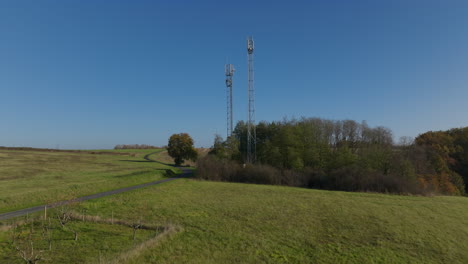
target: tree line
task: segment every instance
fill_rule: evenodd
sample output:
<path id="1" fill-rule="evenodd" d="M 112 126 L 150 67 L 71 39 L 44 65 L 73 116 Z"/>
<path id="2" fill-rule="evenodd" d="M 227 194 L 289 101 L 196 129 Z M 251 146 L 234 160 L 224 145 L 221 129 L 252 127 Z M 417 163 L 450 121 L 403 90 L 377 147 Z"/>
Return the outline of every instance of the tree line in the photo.
<path id="1" fill-rule="evenodd" d="M 464 150 L 468 150 L 468 130 L 447 132 L 430 132 L 419 136 L 414 141 L 408 138 L 402 138 L 399 143 L 394 142 L 391 130 L 384 127 L 369 127 L 366 122 L 358 122 L 351 120 L 329 120 L 317 118 L 303 118 L 276 122 L 260 122 L 256 127 L 257 139 L 255 164 L 242 165 L 246 155 L 247 124 L 241 121 L 236 125 L 233 136 L 225 140 L 217 135 L 210 155 L 198 161 L 198 177 L 204 179 L 284 185 L 347 191 L 368 191 L 398 193 L 464 195 L 466 187 L 462 175 L 468 174 L 467 167 L 468 159 Z"/>
<path id="2" fill-rule="evenodd" d="M 115 150 L 122 149 L 160 149 L 160 147 L 144 144 L 119 144 L 114 147 Z"/>

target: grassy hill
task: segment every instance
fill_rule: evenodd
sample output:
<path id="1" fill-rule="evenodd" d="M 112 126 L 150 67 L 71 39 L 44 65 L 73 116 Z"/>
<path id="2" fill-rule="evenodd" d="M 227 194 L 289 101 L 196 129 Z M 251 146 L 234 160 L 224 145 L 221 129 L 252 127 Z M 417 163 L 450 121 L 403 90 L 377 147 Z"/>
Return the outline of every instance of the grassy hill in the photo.
<path id="1" fill-rule="evenodd" d="M 108 216 L 111 209 L 122 218 L 134 213 L 133 208 L 143 205 L 148 209 L 138 212 L 146 222 L 171 223 L 181 226 L 184 230 L 157 247 L 149 249 L 131 263 L 241 263 L 245 262 L 286 263 L 468 263 L 468 199 L 461 197 L 420 197 L 323 191 L 286 187 L 209 182 L 184 179 L 159 186 L 88 202 L 84 205 L 91 213 Z"/>
<path id="2" fill-rule="evenodd" d="M 44 249 L 44 263 L 54 263 L 58 261 L 70 263 L 102 263 L 101 254 L 108 260 L 138 249 L 131 257 L 113 263 L 468 263 L 468 199 L 464 197 L 425 197 L 325 191 L 287 187 L 201 181 L 190 179 L 179 180 L 78 204 L 77 211 L 105 219 L 120 219 L 130 222 L 136 219 L 147 225 L 158 226 L 175 226 L 177 231 L 153 243 L 144 244 L 145 239 L 153 239 L 151 234 L 140 230 L 137 243 L 131 240 L 131 228 L 87 223 L 74 222 L 71 226 L 79 230 L 81 238 L 74 242 L 71 235 L 58 229 L 53 233 L 56 238 L 50 252 Z M 22 263 L 13 257 L 9 239 L 11 230 L 0 222 L 0 263 Z M 92 177 L 83 179 L 77 174 L 71 181 L 82 180 L 83 186 L 91 186 L 94 181 L 108 181 L 112 174 L 117 172 L 96 170 Z M 121 162 L 122 157 L 103 157 L 108 163 L 142 169 L 155 169 L 156 163 Z M 82 166 L 88 168 L 104 165 L 105 161 L 82 157 Z M 137 175 L 131 176 L 137 181 L 146 179 L 143 173 L 142 179 Z M 20 180 L 19 186 L 26 191 L 26 183 Z M 124 159 L 143 160 L 141 155 Z M 78 259 L 76 247 L 84 259 Z M 4 188 L 7 192 L 12 198 L 14 192 Z M 34 186 L 30 186 L 31 193 L 37 191 Z M 12 221 L 3 221 L 6 225 Z"/>

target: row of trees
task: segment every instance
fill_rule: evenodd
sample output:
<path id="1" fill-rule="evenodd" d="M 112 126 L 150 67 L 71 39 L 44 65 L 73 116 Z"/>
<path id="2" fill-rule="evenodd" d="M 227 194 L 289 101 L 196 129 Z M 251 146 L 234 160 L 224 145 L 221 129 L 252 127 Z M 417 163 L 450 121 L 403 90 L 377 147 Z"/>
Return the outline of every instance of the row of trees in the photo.
<path id="1" fill-rule="evenodd" d="M 434 161 L 434 153 L 429 144 L 422 142 L 419 136 L 415 144 L 410 138 L 403 138 L 399 145 L 393 142 L 392 132 L 388 128 L 382 127 L 371 128 L 364 122 L 359 123 L 351 120 L 335 121 L 316 118 L 304 118 L 297 120 L 284 120 L 280 122 L 262 122 L 257 125 L 256 166 L 241 167 L 246 154 L 247 125 L 243 122 L 239 122 L 234 131 L 234 136 L 225 141 L 217 135 L 210 157 L 200 160 L 198 177 L 224 180 L 276 184 L 350 191 L 370 191 L 404 193 L 426 193 L 431 192 L 455 195 L 465 194 L 465 187 L 460 176 L 455 173 L 449 164 L 446 169 L 440 169 L 440 165 Z M 268 171 L 276 177 L 256 177 L 261 170 Z M 442 161 L 448 163 L 453 156 L 443 154 Z M 245 175 L 248 170 L 255 170 L 254 175 Z"/>
<path id="2" fill-rule="evenodd" d="M 160 148 L 155 146 L 143 144 L 119 144 L 114 147 L 114 149 L 118 150 L 119 149 L 158 149 Z"/>
<path id="3" fill-rule="evenodd" d="M 392 144 L 392 134 L 390 130 L 384 127 L 370 128 L 365 122 L 359 123 L 351 120 L 339 121 L 326 120 L 315 118 L 303 118 L 299 120 L 285 120 L 281 122 L 261 122 L 256 126 L 257 140 L 257 162 L 264 164 L 268 164 L 283 169 L 301 169 L 305 167 L 324 168 L 328 166 L 330 161 L 329 156 L 337 150 L 346 150 L 356 154 L 358 149 L 370 146 L 388 146 Z M 245 141 L 247 126 L 243 121 L 237 124 L 234 132 L 240 144 L 240 151 L 245 154 L 246 148 Z"/>

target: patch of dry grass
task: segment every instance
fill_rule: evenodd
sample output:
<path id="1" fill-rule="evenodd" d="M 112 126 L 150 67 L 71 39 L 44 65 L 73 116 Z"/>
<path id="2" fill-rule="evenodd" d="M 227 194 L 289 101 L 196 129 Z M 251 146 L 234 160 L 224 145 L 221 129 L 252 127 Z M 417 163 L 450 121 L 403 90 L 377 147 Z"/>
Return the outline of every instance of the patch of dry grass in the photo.
<path id="1" fill-rule="evenodd" d="M 111 260 L 106 260 L 102 263 L 113 264 L 120 264 L 132 262 L 136 260 L 136 258 L 140 256 L 145 251 L 149 249 L 157 247 L 161 243 L 162 243 L 169 237 L 183 230 L 181 227 L 172 224 L 168 224 L 170 225 L 165 226 L 162 232 L 158 235 L 153 238 L 146 241 L 134 247 L 130 250 L 122 253 L 116 257 Z"/>

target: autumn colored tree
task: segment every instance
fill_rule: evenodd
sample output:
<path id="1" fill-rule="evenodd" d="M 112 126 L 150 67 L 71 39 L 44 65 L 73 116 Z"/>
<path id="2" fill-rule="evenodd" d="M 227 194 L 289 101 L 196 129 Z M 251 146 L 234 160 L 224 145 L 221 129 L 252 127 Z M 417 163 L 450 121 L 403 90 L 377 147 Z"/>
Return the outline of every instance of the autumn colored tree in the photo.
<path id="1" fill-rule="evenodd" d="M 196 161 L 198 154 L 194 147 L 194 142 L 192 138 L 186 133 L 182 133 L 178 134 L 173 134 L 169 139 L 167 150 L 169 155 L 173 158 L 176 165 L 179 166 L 186 160 L 191 160 Z"/>
<path id="2" fill-rule="evenodd" d="M 418 136 L 415 141 L 417 145 L 427 148 L 427 155 L 436 173 L 436 174 L 431 177 L 435 178 L 429 180 L 427 175 L 423 178 L 427 182 L 431 182 L 433 188 L 438 190 L 443 193 L 456 195 L 463 194 L 468 190 L 468 171 L 465 169 L 468 164 L 466 157 L 468 152 L 468 128 L 463 128 L 459 129 L 453 129 L 446 131 L 427 132 Z"/>

